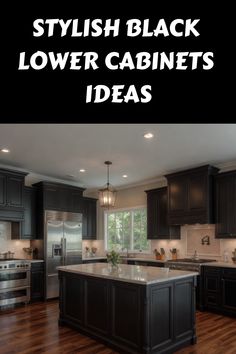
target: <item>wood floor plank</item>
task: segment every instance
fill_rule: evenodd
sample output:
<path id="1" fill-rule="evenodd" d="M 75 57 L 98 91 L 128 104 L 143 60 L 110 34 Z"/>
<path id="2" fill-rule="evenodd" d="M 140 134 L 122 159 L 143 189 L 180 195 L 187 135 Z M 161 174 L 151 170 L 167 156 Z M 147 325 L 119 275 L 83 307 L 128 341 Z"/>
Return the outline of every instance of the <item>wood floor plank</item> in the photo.
<path id="1" fill-rule="evenodd" d="M 50 301 L 45 303 L 38 303 L 26 306 L 19 307 L 13 310 L 8 310 L 0 311 L 0 353 L 3 354 L 101 354 L 118 354 L 116 351 L 66 326 L 58 327 L 58 301 Z M 180 350 L 174 354 L 236 354 L 236 319 L 206 312 L 197 312 L 197 344 Z"/>

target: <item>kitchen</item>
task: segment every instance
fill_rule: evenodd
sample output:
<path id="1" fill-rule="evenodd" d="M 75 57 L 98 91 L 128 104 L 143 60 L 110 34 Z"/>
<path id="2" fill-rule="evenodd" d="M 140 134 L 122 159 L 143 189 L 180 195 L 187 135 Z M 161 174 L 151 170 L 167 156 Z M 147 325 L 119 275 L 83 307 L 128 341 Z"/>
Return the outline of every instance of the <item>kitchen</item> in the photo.
<path id="1" fill-rule="evenodd" d="M 106 254 L 115 246 L 123 257 L 123 262 L 136 267 L 155 267 L 160 272 L 164 269 L 198 272 L 197 300 L 197 343 L 193 346 L 179 349 L 178 353 L 186 353 L 194 349 L 204 352 L 209 349 L 204 342 L 209 341 L 203 327 L 212 334 L 217 330 L 219 341 L 215 337 L 210 343 L 212 353 L 233 353 L 236 349 L 232 339 L 236 333 L 235 310 L 235 265 L 232 260 L 236 245 L 234 208 L 236 207 L 235 194 L 236 147 L 234 141 L 236 125 L 180 125 L 169 124 L 137 125 L 32 125 L 2 124 L 0 133 L 1 149 L 0 161 L 1 170 L 0 245 L 2 274 L 8 270 L 9 291 L 1 291 L 1 318 L 7 338 L 6 352 L 12 350 L 10 342 L 12 326 L 17 331 L 13 316 L 24 316 L 32 325 L 39 315 L 42 319 L 42 326 L 48 330 L 53 325 L 53 336 L 62 335 L 68 330 L 67 326 L 58 329 L 58 293 L 57 268 L 61 263 L 66 245 L 73 259 L 72 264 L 97 262 L 106 267 Z M 98 341 L 92 340 L 73 329 L 64 338 L 65 343 L 55 342 L 40 332 L 38 338 L 31 338 L 36 328 L 26 329 L 24 337 L 15 340 L 20 352 L 60 352 L 60 344 L 65 352 L 116 353 Z M 99 205 L 98 192 L 106 181 L 106 177 L 116 188 L 115 207 L 106 210 Z M 78 248 L 61 242 L 73 227 L 77 227 L 81 242 Z M 60 236 L 47 249 L 49 234 L 55 234 L 54 229 L 61 230 Z M 216 325 L 216 321 L 230 327 L 225 336 Z M 16 289 L 14 299 L 16 306 L 11 301 L 12 289 Z M 22 206 L 17 205 L 23 189 Z M 30 310 L 36 314 L 30 319 Z M 123 240 L 113 235 L 123 235 Z M 112 164 L 103 164 L 111 159 Z M 145 138 L 148 133 L 154 135 Z M 76 338 L 72 344 L 70 338 Z M 129 227 L 135 225 L 134 230 Z"/>

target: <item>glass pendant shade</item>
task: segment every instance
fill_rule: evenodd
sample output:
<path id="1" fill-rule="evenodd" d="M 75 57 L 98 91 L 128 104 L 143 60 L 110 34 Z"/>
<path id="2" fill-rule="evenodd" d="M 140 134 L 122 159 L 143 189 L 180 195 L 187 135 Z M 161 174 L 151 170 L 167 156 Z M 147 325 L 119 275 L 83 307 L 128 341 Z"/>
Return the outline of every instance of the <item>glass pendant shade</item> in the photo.
<path id="1" fill-rule="evenodd" d="M 99 196 L 100 206 L 106 208 L 112 207 L 115 205 L 116 197 L 117 192 L 116 191 L 113 186 L 109 183 L 109 165 L 113 164 L 107 160 L 105 163 L 107 166 L 107 183 L 105 187 L 99 190 Z"/>

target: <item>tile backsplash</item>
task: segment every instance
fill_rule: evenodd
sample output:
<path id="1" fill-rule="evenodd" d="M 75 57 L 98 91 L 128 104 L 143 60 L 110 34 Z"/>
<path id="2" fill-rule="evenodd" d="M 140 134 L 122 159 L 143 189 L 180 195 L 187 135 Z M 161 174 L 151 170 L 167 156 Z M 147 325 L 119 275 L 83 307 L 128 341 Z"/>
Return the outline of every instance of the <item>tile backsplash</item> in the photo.
<path id="1" fill-rule="evenodd" d="M 230 260 L 232 256 L 232 252 L 236 247 L 236 239 L 223 239 L 219 240 L 214 238 L 215 232 L 215 225 L 205 225 L 186 225 L 181 227 L 181 240 L 151 240 L 151 253 L 147 254 L 146 253 L 135 255 L 140 258 L 155 258 L 153 252 L 155 248 L 160 249 L 162 246 L 166 252 L 166 258 L 169 259 L 171 258 L 170 248 L 177 248 L 177 254 L 178 258 L 191 257 L 195 250 L 201 258 L 207 258 L 219 260 L 223 260 L 224 251 L 226 251 L 229 255 Z M 22 248 L 32 246 L 28 240 L 11 240 L 11 223 L 0 221 L 0 252 L 5 252 L 9 251 L 14 252 L 14 258 L 26 258 L 26 255 Z M 83 257 L 86 257 L 85 247 L 96 247 L 97 249 L 96 256 L 105 256 L 106 254 L 104 240 L 83 240 L 82 245 L 82 249 Z M 202 238 L 209 235 L 210 245 L 206 244 L 202 245 Z M 34 247 L 40 248 L 37 244 L 33 244 Z M 35 242 L 43 242 L 41 241 L 32 241 Z"/>
<path id="2" fill-rule="evenodd" d="M 25 247 L 30 247 L 30 241 L 26 240 L 11 240 L 11 223 L 9 222 L 2 222 L 1 220 L 0 225 L 0 252 L 5 252 L 9 251 L 14 252 L 14 258 L 26 258 L 26 255 L 24 250 L 22 249 Z"/>

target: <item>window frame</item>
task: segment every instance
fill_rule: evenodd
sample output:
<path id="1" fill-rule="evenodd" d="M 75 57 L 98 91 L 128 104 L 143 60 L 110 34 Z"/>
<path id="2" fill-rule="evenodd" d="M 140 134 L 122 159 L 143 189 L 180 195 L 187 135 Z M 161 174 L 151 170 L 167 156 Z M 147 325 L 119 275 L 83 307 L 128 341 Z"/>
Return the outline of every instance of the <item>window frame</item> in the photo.
<path id="1" fill-rule="evenodd" d="M 147 205 L 137 205 L 139 206 L 118 208 L 104 210 L 104 248 L 106 252 L 109 252 L 107 248 L 108 242 L 107 243 L 108 239 L 108 215 L 114 213 L 129 211 L 133 211 L 141 209 L 146 209 L 147 211 Z M 133 247 L 133 212 L 131 215 L 131 249 L 129 249 L 129 252 L 133 254 L 151 254 L 151 244 L 150 240 L 146 239 L 149 241 L 149 249 L 147 250 L 142 250 L 141 252 L 138 250 L 134 250 Z M 124 253 L 128 252 L 126 250 L 124 251 L 121 250 L 120 253 Z"/>

